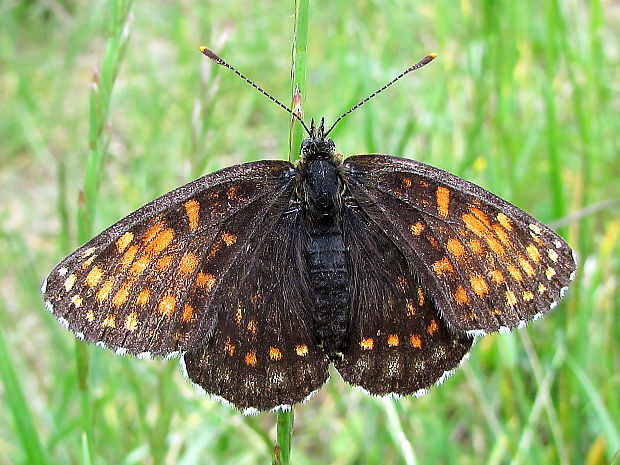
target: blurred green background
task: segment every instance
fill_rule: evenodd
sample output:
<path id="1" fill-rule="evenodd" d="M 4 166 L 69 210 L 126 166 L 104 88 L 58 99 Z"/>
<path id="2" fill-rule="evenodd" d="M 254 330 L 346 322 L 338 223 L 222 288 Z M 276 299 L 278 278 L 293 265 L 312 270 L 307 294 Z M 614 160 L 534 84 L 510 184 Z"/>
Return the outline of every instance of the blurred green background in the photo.
<path id="1" fill-rule="evenodd" d="M 480 339 L 462 370 L 426 396 L 395 401 L 365 396 L 344 383 L 334 371 L 331 382 L 310 402 L 295 409 L 294 464 L 609 464 L 620 447 L 620 327 L 618 280 L 619 259 L 620 3 L 609 1 L 396 1 L 382 2 L 318 1 L 310 3 L 305 114 L 331 120 L 430 51 L 440 57 L 348 117 L 332 134 L 339 150 L 346 154 L 372 152 L 398 154 L 430 163 L 480 184 L 558 229 L 580 255 L 579 276 L 559 308 L 523 331 Z M 25 0 L 0 2 L 0 395 L 0 464 L 104 464 L 268 464 L 275 435 L 275 414 L 246 417 L 195 392 L 183 379 L 176 363 L 122 358 L 96 347 L 88 347 L 88 390 L 79 391 L 74 339 L 44 309 L 37 290 L 46 273 L 84 238 L 99 231 L 153 198 L 204 173 L 239 162 L 288 156 L 289 116 L 229 72 L 207 61 L 196 49 L 205 43 L 285 103 L 289 103 L 294 2 L 190 1 L 134 2 L 126 22 L 124 1 Z"/>

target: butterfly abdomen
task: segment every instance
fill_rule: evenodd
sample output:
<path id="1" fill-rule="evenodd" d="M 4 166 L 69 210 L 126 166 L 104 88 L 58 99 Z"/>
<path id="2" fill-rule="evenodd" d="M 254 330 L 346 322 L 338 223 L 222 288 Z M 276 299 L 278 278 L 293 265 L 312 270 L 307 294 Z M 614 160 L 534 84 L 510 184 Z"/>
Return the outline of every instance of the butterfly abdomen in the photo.
<path id="1" fill-rule="evenodd" d="M 331 359 L 335 359 L 341 350 L 341 344 L 347 330 L 349 300 L 348 287 L 348 270 L 341 227 L 342 189 L 342 182 L 332 161 L 320 159 L 309 161 L 302 186 L 305 210 L 304 219 L 308 236 L 307 242 L 306 261 L 314 304 L 313 323 L 314 333 L 318 343 Z"/>

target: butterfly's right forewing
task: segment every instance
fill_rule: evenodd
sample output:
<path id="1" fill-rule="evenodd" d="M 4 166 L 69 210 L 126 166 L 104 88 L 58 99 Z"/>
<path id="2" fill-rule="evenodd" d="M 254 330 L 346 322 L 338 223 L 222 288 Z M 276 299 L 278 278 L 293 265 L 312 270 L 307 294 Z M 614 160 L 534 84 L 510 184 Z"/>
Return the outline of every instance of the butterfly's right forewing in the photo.
<path id="1" fill-rule="evenodd" d="M 419 162 L 382 155 L 362 155 L 348 158 L 343 167 L 345 181 L 349 192 L 373 221 L 397 246 L 405 256 L 416 277 L 432 297 L 445 322 L 455 331 L 478 335 L 494 331 L 510 330 L 542 315 L 557 305 L 574 275 L 576 264 L 571 249 L 560 236 L 522 210 L 474 184 L 441 170 Z"/>

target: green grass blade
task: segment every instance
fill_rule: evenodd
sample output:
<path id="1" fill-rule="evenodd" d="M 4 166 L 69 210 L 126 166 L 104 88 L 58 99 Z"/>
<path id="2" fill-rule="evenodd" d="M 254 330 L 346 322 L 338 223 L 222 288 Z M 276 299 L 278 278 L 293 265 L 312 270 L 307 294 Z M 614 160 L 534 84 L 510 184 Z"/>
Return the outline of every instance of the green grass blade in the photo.
<path id="1" fill-rule="evenodd" d="M 46 465 L 47 461 L 40 442 L 38 433 L 34 425 L 30 408 L 23 391 L 12 361 L 4 337 L 3 332 L 0 328 L 0 380 L 2 381 L 4 398 L 6 404 L 10 409 L 23 451 L 27 458 L 28 463 Z"/>

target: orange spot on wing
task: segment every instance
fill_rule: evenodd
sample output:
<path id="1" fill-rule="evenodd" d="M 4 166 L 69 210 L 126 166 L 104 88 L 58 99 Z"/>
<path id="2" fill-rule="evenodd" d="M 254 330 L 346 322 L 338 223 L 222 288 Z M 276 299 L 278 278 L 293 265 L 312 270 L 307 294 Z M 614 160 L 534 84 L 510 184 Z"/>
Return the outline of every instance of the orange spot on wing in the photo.
<path id="1" fill-rule="evenodd" d="M 308 349 L 307 345 L 303 344 L 301 345 L 296 345 L 295 350 L 298 356 L 306 356 L 308 353 Z"/>
<path id="2" fill-rule="evenodd" d="M 482 222 L 472 214 L 467 213 L 462 216 L 462 218 L 465 224 L 468 229 L 481 238 L 488 244 L 492 251 L 498 255 L 504 255 L 505 249 L 486 226 L 483 222 Z"/>
<path id="3" fill-rule="evenodd" d="M 517 299 L 515 295 L 511 290 L 508 290 L 505 292 L 507 304 L 511 306 L 513 306 L 517 303 Z"/>
<path id="4" fill-rule="evenodd" d="M 362 349 L 363 350 L 372 350 L 374 346 L 374 342 L 373 338 L 363 338 L 360 342 L 360 346 Z"/>
<path id="5" fill-rule="evenodd" d="M 133 261 L 139 248 L 137 245 L 132 245 L 134 246 L 129 247 L 121 257 L 119 261 L 119 265 L 124 269 L 128 267 Z"/>
<path id="6" fill-rule="evenodd" d="M 181 259 L 179 265 L 179 269 L 182 273 L 187 274 L 192 274 L 196 268 L 198 264 L 198 260 L 197 256 L 191 253 L 186 253 Z"/>
<path id="7" fill-rule="evenodd" d="M 164 315 L 168 317 L 174 313 L 176 302 L 176 298 L 171 295 L 165 295 L 160 301 L 158 307 L 158 311 Z"/>
<path id="8" fill-rule="evenodd" d="M 196 231 L 198 229 L 199 219 L 199 214 L 200 206 L 199 202 L 194 199 L 192 199 L 184 203 L 186 213 L 188 218 L 189 226 L 192 231 Z"/>
<path id="9" fill-rule="evenodd" d="M 121 306 L 127 301 L 130 291 L 131 287 L 126 284 L 123 284 L 118 291 L 117 291 L 112 300 L 112 305 L 116 307 L 120 307 Z"/>
<path id="10" fill-rule="evenodd" d="M 168 247 L 174 238 L 175 234 L 173 228 L 168 228 L 164 230 L 153 239 L 145 249 L 145 255 L 153 256 L 157 255 L 167 247 Z"/>
<path id="11" fill-rule="evenodd" d="M 269 357 L 273 360 L 279 361 L 282 357 L 281 351 L 278 349 L 274 347 L 270 347 L 269 353 Z"/>
<path id="12" fill-rule="evenodd" d="M 159 271 L 163 272 L 167 271 L 170 267 L 173 261 L 173 257 L 170 255 L 163 255 L 158 259 L 156 263 L 156 267 Z"/>
<path id="13" fill-rule="evenodd" d="M 475 239 L 473 239 L 469 241 L 469 246 L 472 251 L 477 254 L 482 254 L 484 251 L 483 247 L 481 242 Z"/>
<path id="14" fill-rule="evenodd" d="M 228 189 L 227 194 L 228 199 L 233 200 L 238 199 L 238 194 L 237 192 L 238 188 L 234 186 L 232 186 Z"/>
<path id="15" fill-rule="evenodd" d="M 484 278 L 479 274 L 475 274 L 470 277 L 470 283 L 475 293 L 480 297 L 482 297 L 487 294 L 489 289 L 487 284 Z"/>
<path id="16" fill-rule="evenodd" d="M 409 342 L 412 347 L 417 348 L 421 348 L 422 346 L 422 342 L 419 336 L 418 336 L 414 334 L 410 334 Z"/>
<path id="17" fill-rule="evenodd" d="M 541 259 L 541 255 L 539 250 L 538 249 L 535 244 L 531 243 L 526 247 L 526 251 L 528 255 L 535 263 L 539 263 Z"/>
<path id="18" fill-rule="evenodd" d="M 465 289 L 462 285 L 459 284 L 454 294 L 454 298 L 458 305 L 464 305 L 468 303 L 469 301 L 469 297 Z"/>
<path id="19" fill-rule="evenodd" d="M 556 274 L 555 269 L 549 266 L 545 271 L 545 274 L 548 280 L 551 280 Z"/>
<path id="20" fill-rule="evenodd" d="M 512 244 L 510 239 L 507 233 L 500 225 L 494 224 L 492 227 L 495 233 L 500 240 L 505 246 L 509 246 Z"/>
<path id="21" fill-rule="evenodd" d="M 203 288 L 210 292 L 216 283 L 216 278 L 212 275 L 199 272 L 196 278 L 196 286 Z"/>
<path id="22" fill-rule="evenodd" d="M 246 365 L 254 367 L 258 364 L 257 363 L 256 352 L 255 351 L 251 351 L 246 354 L 244 358 Z"/>
<path id="23" fill-rule="evenodd" d="M 470 211 L 486 226 L 490 228 L 491 224 L 486 214 L 479 209 L 471 206 Z"/>
<path id="24" fill-rule="evenodd" d="M 114 328 L 115 326 L 115 315 L 113 314 L 108 314 L 102 323 L 102 326 L 105 327 Z"/>
<path id="25" fill-rule="evenodd" d="M 423 291 L 422 288 L 418 287 L 418 303 L 420 307 L 424 306 L 425 300 L 425 296 Z"/>
<path id="26" fill-rule="evenodd" d="M 465 254 L 465 249 L 462 243 L 457 239 L 453 238 L 449 238 L 446 244 L 449 253 L 456 258 L 460 258 Z"/>
<path id="27" fill-rule="evenodd" d="M 119 253 L 123 253 L 123 252 L 129 245 L 132 242 L 134 238 L 134 234 L 131 232 L 126 232 L 116 241 L 116 245 L 118 252 Z"/>
<path id="28" fill-rule="evenodd" d="M 237 236 L 233 234 L 225 232 L 222 236 L 222 239 L 226 245 L 226 246 L 230 246 L 234 244 L 237 240 Z"/>
<path id="29" fill-rule="evenodd" d="M 145 271 L 148 266 L 150 262 L 150 257 L 143 255 L 134 262 L 129 271 L 129 273 L 136 277 L 141 275 Z"/>
<path id="30" fill-rule="evenodd" d="M 497 284 L 499 284 L 503 283 L 505 279 L 504 275 L 501 271 L 497 270 L 492 270 L 489 272 L 489 276 L 490 274 L 492 280 Z"/>
<path id="31" fill-rule="evenodd" d="M 410 188 L 412 184 L 412 180 L 410 178 L 406 177 L 405 176 L 402 180 L 402 184 L 401 182 L 403 188 L 408 189 Z"/>
<path id="32" fill-rule="evenodd" d="M 85 282 L 89 287 L 93 288 L 98 284 L 101 279 L 103 275 L 103 270 L 101 270 L 98 266 L 94 266 L 89 272 L 85 278 Z"/>
<path id="33" fill-rule="evenodd" d="M 407 300 L 406 305 L 406 311 L 407 317 L 411 318 L 412 317 L 416 314 L 416 310 L 413 302 L 409 300 Z"/>
<path id="34" fill-rule="evenodd" d="M 523 294 L 523 300 L 526 302 L 533 300 L 534 296 L 534 294 L 530 291 L 524 291 Z"/>
<path id="35" fill-rule="evenodd" d="M 397 334 L 390 334 L 387 340 L 388 346 L 393 347 L 397 347 L 399 344 L 399 338 Z"/>
<path id="36" fill-rule="evenodd" d="M 99 303 L 101 303 L 107 299 L 113 288 L 114 284 L 114 277 L 109 277 L 104 283 L 97 292 L 96 299 Z"/>
<path id="37" fill-rule="evenodd" d="M 82 298 L 78 293 L 71 298 L 71 303 L 77 308 L 81 307 L 83 303 L 83 299 Z"/>
<path id="38" fill-rule="evenodd" d="M 231 344 L 230 338 L 228 338 L 224 345 L 224 350 L 228 355 L 232 357 L 234 354 L 236 345 Z"/>
<path id="39" fill-rule="evenodd" d="M 93 256 L 91 256 L 82 263 L 81 268 L 84 269 L 88 268 L 92 263 L 96 257 L 94 254 Z"/>
<path id="40" fill-rule="evenodd" d="M 452 265 L 450 261 L 446 255 L 440 260 L 436 261 L 433 265 L 433 270 L 438 277 L 443 277 L 447 273 L 452 273 L 454 270 Z"/>
<path id="41" fill-rule="evenodd" d="M 185 303 L 182 315 L 182 321 L 187 322 L 191 321 L 194 315 L 194 311 L 192 306 L 189 304 Z"/>
<path id="42" fill-rule="evenodd" d="M 64 287 L 67 292 L 69 292 L 73 287 L 77 280 L 77 276 L 76 274 L 72 274 L 68 276 L 64 282 Z"/>
<path id="43" fill-rule="evenodd" d="M 150 228 L 142 237 L 142 242 L 146 244 L 147 243 L 151 241 L 159 232 L 165 225 L 164 221 L 159 221 Z"/>
<path id="44" fill-rule="evenodd" d="M 411 227 L 409 227 L 413 235 L 418 236 L 424 231 L 425 227 L 425 225 L 421 222 L 419 221 L 409 226 Z"/>
<path id="45" fill-rule="evenodd" d="M 237 326 L 240 326 L 242 321 L 243 315 L 243 311 L 241 307 L 238 307 L 235 311 L 235 319 Z"/>
<path id="46" fill-rule="evenodd" d="M 439 245 L 435 237 L 431 236 L 432 235 L 427 235 L 426 237 L 429 242 L 434 248 L 439 249 Z"/>
<path id="47" fill-rule="evenodd" d="M 136 304 L 140 306 L 142 306 L 146 305 L 149 301 L 150 297 L 150 293 L 149 289 L 142 289 L 142 290 L 138 295 L 136 299 Z"/>
<path id="48" fill-rule="evenodd" d="M 540 294 L 544 293 L 547 289 L 542 283 L 539 283 L 538 286 L 538 290 L 539 294 Z"/>
<path id="49" fill-rule="evenodd" d="M 124 324 L 125 328 L 129 331 L 132 332 L 137 328 L 138 320 L 137 313 L 135 312 L 131 312 L 125 319 Z"/>
<path id="50" fill-rule="evenodd" d="M 218 241 L 214 243 L 207 256 L 210 259 L 214 257 L 221 249 L 222 247 L 222 242 L 220 241 Z"/>
<path id="51" fill-rule="evenodd" d="M 450 195 L 450 191 L 447 187 L 439 186 L 436 191 L 437 210 L 440 216 L 447 218 L 448 214 Z"/>
<path id="52" fill-rule="evenodd" d="M 95 318 L 94 312 L 90 309 L 87 311 L 86 318 L 89 322 L 93 322 Z"/>
<path id="53" fill-rule="evenodd" d="M 512 223 L 510 219 L 503 213 L 501 212 L 496 215 L 496 217 L 500 225 L 508 231 L 512 231 L 513 227 L 512 228 Z"/>
<path id="54" fill-rule="evenodd" d="M 506 267 L 509 273 L 514 279 L 518 281 L 522 281 L 523 280 L 523 276 L 520 270 L 514 264 L 510 263 L 509 262 L 506 266 Z"/>
<path id="55" fill-rule="evenodd" d="M 524 256 L 520 255 L 518 259 L 519 264 L 525 273 L 530 277 L 534 276 L 535 272 L 534 268 L 532 266 L 529 262 Z"/>
<path id="56" fill-rule="evenodd" d="M 433 318 L 427 328 L 427 333 L 431 336 L 439 329 L 437 324 L 435 320 Z"/>
<path id="57" fill-rule="evenodd" d="M 247 325 L 246 329 L 250 332 L 255 336 L 257 332 L 257 328 L 256 323 L 252 320 L 250 320 Z"/>

